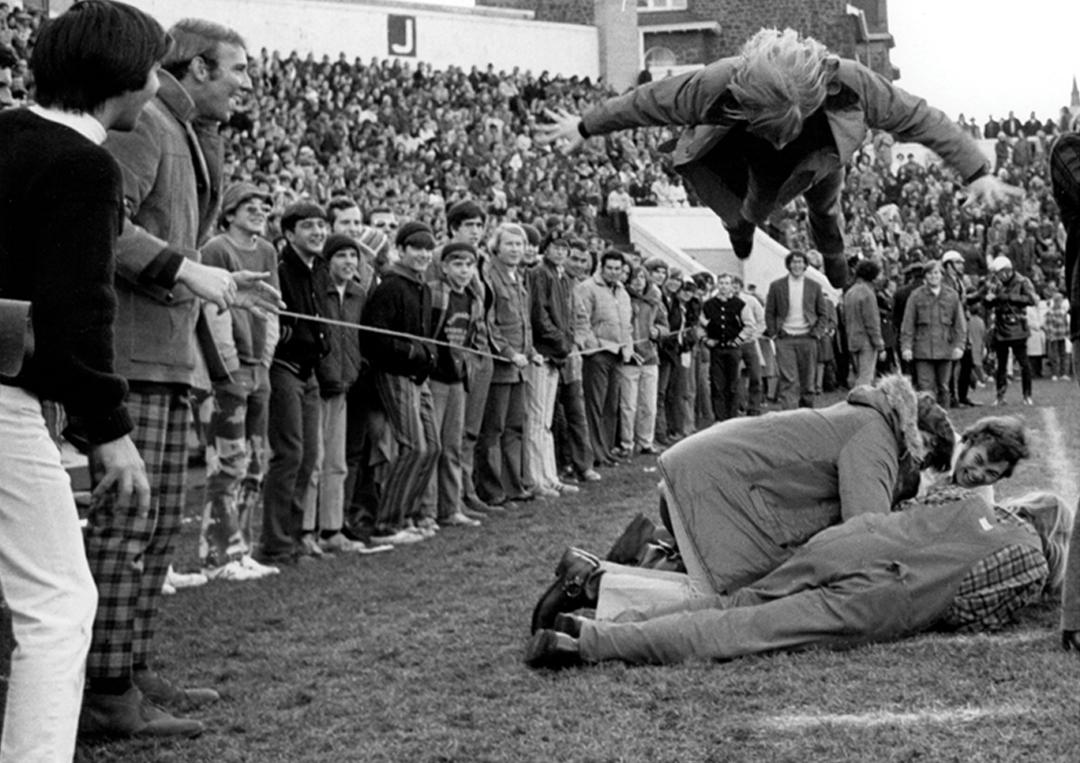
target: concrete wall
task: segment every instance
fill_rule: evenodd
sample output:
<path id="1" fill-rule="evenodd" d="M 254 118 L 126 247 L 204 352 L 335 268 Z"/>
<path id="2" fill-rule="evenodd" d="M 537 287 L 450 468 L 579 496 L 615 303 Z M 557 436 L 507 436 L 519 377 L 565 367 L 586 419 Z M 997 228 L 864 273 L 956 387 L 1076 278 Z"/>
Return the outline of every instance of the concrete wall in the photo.
<path id="1" fill-rule="evenodd" d="M 227 24 L 243 34 L 253 52 L 263 47 L 286 54 L 291 51 L 336 57 L 339 52 L 368 59 L 397 57 L 416 62 L 429 62 L 437 68 L 494 64 L 496 70 L 517 67 L 538 73 L 543 70 L 556 74 L 596 77 L 600 74 L 598 33 L 596 27 L 531 20 L 519 13 L 503 14 L 489 10 L 439 10 L 402 4 L 381 6 L 318 0 L 127 0 L 132 4 L 147 11 L 167 26 L 184 17 L 201 17 Z"/>

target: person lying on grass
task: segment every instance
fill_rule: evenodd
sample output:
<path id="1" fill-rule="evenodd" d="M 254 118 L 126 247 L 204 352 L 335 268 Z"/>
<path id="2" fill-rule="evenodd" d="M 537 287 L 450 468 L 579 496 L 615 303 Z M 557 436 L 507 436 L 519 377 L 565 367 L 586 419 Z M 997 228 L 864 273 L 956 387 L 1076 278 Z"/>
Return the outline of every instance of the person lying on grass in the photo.
<path id="1" fill-rule="evenodd" d="M 669 664 L 695 658 L 725 660 L 752 654 L 814 646 L 843 647 L 894 640 L 932 629 L 959 631 L 995 630 L 1009 623 L 1021 608 L 1060 587 L 1072 517 L 1059 499 L 1031 500 L 1014 510 L 992 506 L 971 491 L 939 491 L 934 499 L 894 513 L 862 513 L 842 524 L 820 531 L 770 574 L 730 595 L 704 596 L 670 605 L 622 611 L 614 621 L 591 619 L 568 613 L 557 613 L 552 627 L 535 631 L 528 644 L 524 660 L 531 668 L 558 667 L 611 660 L 633 663 Z M 595 558 L 571 548 L 563 563 L 585 579 L 600 566 Z M 676 573 L 626 568 L 631 574 L 672 575 Z"/>
<path id="2" fill-rule="evenodd" d="M 954 431 L 944 410 L 927 397 L 918 399 L 908 378 L 897 375 L 882 378 L 875 387 L 856 387 L 844 401 L 823 409 L 804 409 L 725 421 L 680 442 L 659 457 L 661 517 L 676 543 L 687 574 L 674 583 L 653 580 L 627 579 L 628 588 L 610 596 L 613 612 L 641 601 L 675 603 L 701 595 L 732 593 L 775 569 L 815 533 L 865 512 L 885 513 L 917 493 L 922 468 L 952 473 L 950 481 L 963 488 L 978 488 L 1010 474 L 1018 460 L 1028 455 L 1023 425 L 1016 419 L 993 419 L 993 425 L 981 421 L 960 439 L 960 447 L 954 449 Z M 578 587 L 569 594 L 563 580 L 556 580 L 534 610 L 532 630 L 551 627 L 556 613 L 592 605 L 593 591 Z M 983 500 L 992 501 L 992 490 Z"/>

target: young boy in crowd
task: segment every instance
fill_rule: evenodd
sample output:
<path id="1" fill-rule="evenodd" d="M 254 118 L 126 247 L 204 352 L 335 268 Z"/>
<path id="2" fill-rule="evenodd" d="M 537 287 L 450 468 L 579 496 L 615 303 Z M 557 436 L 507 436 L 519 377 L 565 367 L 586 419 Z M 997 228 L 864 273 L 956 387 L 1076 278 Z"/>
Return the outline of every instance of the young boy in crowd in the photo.
<path id="1" fill-rule="evenodd" d="M 462 504 L 463 484 L 462 451 L 465 420 L 466 388 L 468 384 L 468 366 L 465 352 L 444 346 L 437 346 L 435 367 L 429 380 L 434 406 L 436 426 L 439 430 L 442 447 L 435 470 L 424 494 L 422 517 L 436 519 L 441 526 L 479 526 L 481 521 L 464 510 Z M 477 250 L 473 244 L 458 241 L 446 244 L 442 250 L 439 277 L 427 282 L 431 293 L 431 323 L 435 340 L 463 347 L 476 348 L 478 327 L 484 319 L 483 298 L 476 285 Z"/>

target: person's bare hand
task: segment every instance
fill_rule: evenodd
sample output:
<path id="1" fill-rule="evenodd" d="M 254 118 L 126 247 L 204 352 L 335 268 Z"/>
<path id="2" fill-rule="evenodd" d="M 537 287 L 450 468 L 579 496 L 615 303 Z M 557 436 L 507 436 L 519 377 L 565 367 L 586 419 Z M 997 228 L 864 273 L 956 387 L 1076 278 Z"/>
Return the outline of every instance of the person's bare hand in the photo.
<path id="1" fill-rule="evenodd" d="M 237 288 L 236 296 L 233 302 L 234 306 L 247 310 L 263 319 L 267 319 L 273 314 L 278 313 L 287 306 L 282 299 L 280 291 L 267 282 L 271 275 L 268 271 L 259 273 L 244 270 L 231 273 Z"/>
<path id="2" fill-rule="evenodd" d="M 95 470 L 103 475 L 92 492 L 92 498 L 95 502 L 101 500 L 111 488 L 115 487 L 119 501 L 126 501 L 134 498 L 140 516 L 146 516 L 150 508 L 150 488 L 143 461 L 130 437 L 126 436 L 96 446 L 91 450 L 90 457 L 96 462 Z"/>
<path id="3" fill-rule="evenodd" d="M 544 109 L 544 116 L 548 118 L 550 122 L 537 124 L 535 138 L 538 143 L 542 145 L 555 143 L 560 140 L 564 141 L 564 151 L 573 152 L 580 148 L 585 142 L 579 131 L 578 126 L 581 121 L 581 117 L 562 110 Z"/>
<path id="4" fill-rule="evenodd" d="M 523 368 L 529 364 L 529 358 L 523 353 L 515 353 L 510 357 L 510 361 L 516 368 Z"/>
<path id="5" fill-rule="evenodd" d="M 964 204 L 964 207 L 979 206 L 991 209 L 1007 202 L 1023 200 L 1024 192 L 1020 187 L 1007 184 L 998 177 L 988 174 L 974 180 L 967 187 L 967 193 L 968 197 Z"/>
<path id="6" fill-rule="evenodd" d="M 216 305 L 220 311 L 225 311 L 233 304 L 237 295 L 237 285 L 232 273 L 224 269 L 205 265 L 186 258 L 182 263 L 177 275 L 177 280 L 185 285 L 197 296 Z"/>

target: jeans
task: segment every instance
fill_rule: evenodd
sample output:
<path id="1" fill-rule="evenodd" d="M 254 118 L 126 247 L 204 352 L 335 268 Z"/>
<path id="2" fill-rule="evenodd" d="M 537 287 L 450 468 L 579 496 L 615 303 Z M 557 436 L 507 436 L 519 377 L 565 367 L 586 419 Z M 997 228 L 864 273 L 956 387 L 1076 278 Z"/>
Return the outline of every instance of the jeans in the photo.
<path id="1" fill-rule="evenodd" d="M 265 482 L 261 551 L 264 556 L 290 555 L 296 552 L 305 513 L 315 503 L 317 490 L 317 463 L 320 447 L 320 402 L 317 382 L 313 373 L 302 379 L 285 367 L 275 363 L 270 368 L 271 390 L 268 435 L 272 454 Z"/>
<path id="2" fill-rule="evenodd" d="M 431 380 L 429 384 L 432 396 L 435 424 L 439 431 L 441 447 L 436 466 L 424 494 L 422 516 L 444 520 L 461 511 L 462 485 L 462 453 L 466 400 L 466 394 L 463 382 L 447 383 Z"/>
<path id="3" fill-rule="evenodd" d="M 640 449 L 649 449 L 654 447 L 659 365 L 624 365 L 619 368 L 620 388 L 619 413 L 620 417 L 620 448 L 631 452 L 635 446 Z"/>
<path id="4" fill-rule="evenodd" d="M 1007 363 L 1010 349 L 1021 372 L 1022 395 L 1026 398 L 1031 396 L 1032 390 L 1032 375 L 1030 362 L 1027 353 L 1027 338 L 1007 341 L 996 340 L 993 345 L 996 358 L 995 379 L 998 399 L 1004 399 L 1008 385 L 1007 374 Z"/>
<path id="5" fill-rule="evenodd" d="M 788 336 L 780 337 L 775 340 L 775 349 L 779 380 L 777 393 L 783 410 L 789 410 L 798 407 L 813 407 L 818 340 L 811 336 Z"/>
<path id="6" fill-rule="evenodd" d="M 19 387 L 0 385 L 0 471 L 3 475 L 0 499 L 0 584 L 11 615 L 14 649 L 11 655 L 0 757 L 1 761 L 70 761 L 74 756 L 77 724 L 82 700 L 87 655 L 98 594 L 89 569 L 69 479 L 56 446 L 48 434 L 38 399 Z"/>
<path id="7" fill-rule="evenodd" d="M 489 391 L 488 400 L 477 450 L 476 485 L 479 497 L 488 503 L 499 504 L 523 495 L 525 491 L 522 472 L 524 425 L 525 427 L 525 385 L 523 381 L 504 383 L 492 383 Z"/>
<path id="8" fill-rule="evenodd" d="M 585 356 L 583 362 L 583 386 L 586 413 L 594 457 L 598 461 L 611 460 L 614 443 L 615 420 L 605 419 L 605 411 L 609 406 L 609 401 L 617 400 L 618 390 L 617 369 L 621 364 L 620 357 L 614 353 L 603 351 Z"/>
<path id="9" fill-rule="evenodd" d="M 559 370 L 546 361 L 542 366 L 531 365 L 525 369 L 525 386 L 526 422 L 525 426 L 523 476 L 524 483 L 528 488 L 539 487 L 553 488 L 560 481 L 555 460 L 555 446 L 552 428 L 559 383 Z"/>
<path id="10" fill-rule="evenodd" d="M 916 358 L 913 362 L 913 367 L 917 391 L 924 391 L 933 393 L 938 404 L 947 409 L 950 405 L 949 381 L 952 373 L 953 361 L 948 359 L 922 359 Z"/>
<path id="11" fill-rule="evenodd" d="M 738 348 L 715 347 L 710 349 L 709 367 L 711 400 L 715 421 L 724 421 L 737 415 L 740 352 Z"/>

